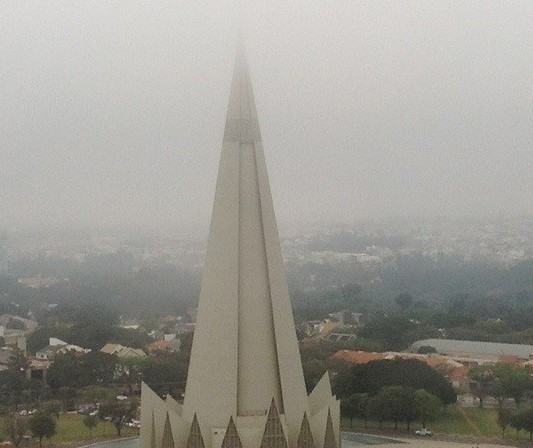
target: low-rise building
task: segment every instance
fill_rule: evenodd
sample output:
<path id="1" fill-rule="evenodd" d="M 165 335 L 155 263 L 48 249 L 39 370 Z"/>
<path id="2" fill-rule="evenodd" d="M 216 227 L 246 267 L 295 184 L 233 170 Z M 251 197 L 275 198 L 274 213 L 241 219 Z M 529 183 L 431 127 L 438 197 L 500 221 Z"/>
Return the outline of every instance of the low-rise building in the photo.
<path id="1" fill-rule="evenodd" d="M 1 348 L 0 349 L 0 371 L 4 371 L 8 369 L 11 358 L 13 351 L 11 348 L 7 347 L 3 347 Z"/>
<path id="2" fill-rule="evenodd" d="M 4 327 L 4 331 L 13 330 L 17 330 L 22 331 L 26 334 L 30 334 L 38 328 L 38 323 L 32 319 L 28 319 L 15 315 L 8 314 L 0 315 L 0 327 Z"/>
<path id="3" fill-rule="evenodd" d="M 182 341 L 178 338 L 175 337 L 169 340 L 165 339 L 158 340 L 151 343 L 146 347 L 149 354 L 152 354 L 158 352 L 177 352 L 180 350 L 181 342 Z"/>
<path id="4" fill-rule="evenodd" d="M 36 352 L 35 359 L 41 360 L 52 361 L 55 356 L 69 352 L 74 352 L 79 354 L 83 354 L 87 353 L 91 351 L 90 349 L 86 349 L 76 345 L 70 344 L 57 338 L 50 337 L 49 344 Z"/>
<path id="5" fill-rule="evenodd" d="M 533 345 L 500 343 L 463 340 L 441 339 L 427 339 L 417 341 L 410 346 L 409 351 L 416 354 L 421 347 L 433 347 L 436 351 L 436 353 L 455 358 L 483 360 L 486 362 L 490 361 L 495 362 L 516 359 L 517 361 L 530 359 L 533 353 Z"/>
<path id="6" fill-rule="evenodd" d="M 130 347 L 123 346 L 119 344 L 111 343 L 107 343 L 100 351 L 103 353 L 114 355 L 121 359 L 134 358 L 144 358 L 148 355 L 141 349 L 138 349 Z"/>

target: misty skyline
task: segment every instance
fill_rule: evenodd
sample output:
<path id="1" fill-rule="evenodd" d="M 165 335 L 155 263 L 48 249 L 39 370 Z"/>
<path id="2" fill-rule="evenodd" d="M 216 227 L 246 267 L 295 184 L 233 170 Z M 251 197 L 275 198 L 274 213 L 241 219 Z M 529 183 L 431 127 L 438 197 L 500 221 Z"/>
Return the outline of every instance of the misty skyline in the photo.
<path id="1" fill-rule="evenodd" d="M 415 2 L 310 1 L 264 2 L 243 0 L 242 23 L 276 211 L 280 223 L 342 221 L 393 216 L 444 216 L 533 215 L 533 3 L 527 1 Z M 0 228 L 90 226 L 141 228 L 194 228 L 206 234 L 213 199 L 238 28 L 238 0 L 233 1 L 121 2 L 5 2 L 0 15 Z"/>

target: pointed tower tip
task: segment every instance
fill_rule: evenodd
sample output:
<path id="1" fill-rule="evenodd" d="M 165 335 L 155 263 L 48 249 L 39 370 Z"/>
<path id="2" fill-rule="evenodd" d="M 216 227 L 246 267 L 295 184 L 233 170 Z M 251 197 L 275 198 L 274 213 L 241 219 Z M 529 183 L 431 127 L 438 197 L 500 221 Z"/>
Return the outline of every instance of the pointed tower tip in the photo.
<path id="1" fill-rule="evenodd" d="M 258 121 L 255 103 L 247 59 L 244 41 L 240 36 L 237 45 L 233 73 L 224 137 L 224 141 L 228 142 L 251 143 L 259 142 L 261 138 Z"/>

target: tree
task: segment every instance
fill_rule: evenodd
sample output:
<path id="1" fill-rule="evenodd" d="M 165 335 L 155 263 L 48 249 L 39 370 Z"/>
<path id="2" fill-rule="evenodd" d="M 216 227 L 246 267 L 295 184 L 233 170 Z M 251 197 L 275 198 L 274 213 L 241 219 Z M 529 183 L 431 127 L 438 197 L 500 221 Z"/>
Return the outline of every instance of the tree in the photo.
<path id="1" fill-rule="evenodd" d="M 106 384 L 112 381 L 115 371 L 115 367 L 118 361 L 116 356 L 98 352 L 90 352 L 80 356 L 77 355 L 72 352 L 68 352 L 57 357 L 48 370 L 47 381 L 51 388 L 56 390 L 63 387 L 72 388 L 77 388 L 100 384 Z"/>
<path id="2" fill-rule="evenodd" d="M 367 409 L 367 413 L 369 417 L 379 423 L 379 428 L 381 429 L 383 420 L 386 420 L 387 414 L 387 406 L 382 396 L 377 395 L 370 398 L 368 402 Z"/>
<path id="3" fill-rule="evenodd" d="M 138 329 L 129 329 L 118 327 L 113 327 L 113 334 L 109 341 L 120 344 L 124 346 L 142 349 L 144 349 L 147 344 L 153 341 L 145 332 Z"/>
<path id="4" fill-rule="evenodd" d="M 156 393 L 163 395 L 172 392 L 172 385 L 181 393 L 183 391 L 187 376 L 188 368 L 188 362 L 189 358 L 186 353 L 181 352 L 175 353 L 160 353 L 157 358 L 152 357 L 146 358 L 143 364 L 142 378 L 144 382 L 151 386 Z"/>
<path id="5" fill-rule="evenodd" d="M 401 386 L 415 390 L 424 389 L 430 393 L 439 397 L 443 404 L 450 404 L 456 402 L 456 394 L 451 384 L 445 379 L 443 375 L 423 362 L 412 359 L 396 359 L 394 360 L 386 360 L 372 361 L 366 364 L 359 364 L 339 373 L 333 380 L 334 393 L 342 399 L 356 393 L 367 393 L 372 396 L 378 394 L 382 388 L 389 386 Z"/>
<path id="6" fill-rule="evenodd" d="M 364 420 L 365 424 L 365 429 L 367 424 L 368 416 L 367 410 L 368 406 L 368 394 L 353 394 L 348 397 L 341 400 L 341 412 L 342 416 L 350 419 L 350 427 L 353 427 L 353 418 L 360 418 Z"/>
<path id="7" fill-rule="evenodd" d="M 412 304 L 414 299 L 413 298 L 410 293 L 402 293 L 395 298 L 396 303 L 400 308 L 403 311 L 407 310 L 411 305 Z"/>
<path id="8" fill-rule="evenodd" d="M 57 419 L 59 419 L 60 415 L 61 408 L 60 407 L 57 403 L 49 403 L 43 410 L 43 412 L 53 416 Z"/>
<path id="9" fill-rule="evenodd" d="M 6 325 L 6 329 L 19 330 L 25 331 L 26 327 L 23 321 L 19 319 L 10 318 Z"/>
<path id="10" fill-rule="evenodd" d="M 53 418 L 49 414 L 41 413 L 41 412 L 36 414 L 30 419 L 29 423 L 29 427 L 34 437 L 37 437 L 39 440 L 39 447 L 42 448 L 42 439 L 45 438 L 50 439 L 56 432 L 56 424 Z"/>
<path id="11" fill-rule="evenodd" d="M 47 382 L 50 387 L 55 390 L 62 388 L 72 388 L 76 386 L 83 387 L 87 385 L 82 380 L 84 373 L 80 365 L 79 358 L 72 352 L 69 352 L 55 357 L 54 362 L 51 364 L 47 374 Z"/>
<path id="12" fill-rule="evenodd" d="M 73 387 L 62 387 L 57 390 L 56 395 L 61 402 L 64 412 L 75 408 L 75 404 L 77 393 L 77 389 Z"/>
<path id="13" fill-rule="evenodd" d="M 342 297 L 344 301 L 344 306 L 352 308 L 360 301 L 360 294 L 363 288 L 359 285 L 350 283 L 343 286 L 341 290 Z"/>
<path id="14" fill-rule="evenodd" d="M 3 397 L 2 401 L 6 402 L 10 401 L 14 404 L 18 404 L 21 399 L 22 392 L 26 387 L 28 383 L 25 374 L 28 367 L 28 363 L 22 351 L 18 349 L 13 349 L 10 356 L 6 370 L 0 372 L 0 393 Z"/>
<path id="15" fill-rule="evenodd" d="M 533 409 L 528 409 L 521 412 L 515 413 L 512 418 L 510 425 L 518 431 L 523 429 L 529 432 L 530 437 L 530 441 L 533 440 Z"/>
<path id="16" fill-rule="evenodd" d="M 418 354 L 424 354 L 437 353 L 437 351 L 435 347 L 431 346 L 421 346 L 417 351 Z"/>
<path id="17" fill-rule="evenodd" d="M 396 430 L 400 421 L 406 421 L 408 431 L 411 423 L 416 418 L 416 409 L 414 401 L 414 395 L 412 390 L 399 386 L 390 386 L 382 389 L 376 396 L 371 398 L 368 403 L 368 412 L 371 417 L 379 422 L 381 428 L 382 421 L 393 421 L 395 425 Z"/>
<path id="18" fill-rule="evenodd" d="M 368 413 L 367 411 L 369 398 L 367 393 L 355 393 L 348 398 L 350 399 L 355 412 L 355 417 L 363 419 L 366 428 L 367 427 Z"/>
<path id="19" fill-rule="evenodd" d="M 498 400 L 499 410 L 503 409 L 503 403 L 505 399 L 507 396 L 506 389 L 503 383 L 500 379 L 495 379 L 490 386 L 490 395 Z"/>
<path id="20" fill-rule="evenodd" d="M 435 419 L 438 415 L 440 411 L 442 405 L 440 399 L 436 396 L 430 393 L 423 389 L 419 389 L 414 392 L 414 399 L 416 411 L 417 418 L 425 429 L 426 423 Z"/>
<path id="21" fill-rule="evenodd" d="M 15 414 L 6 418 L 4 424 L 5 431 L 9 438 L 12 444 L 16 447 L 18 447 L 22 441 L 27 430 L 27 424 L 25 420 L 17 417 Z"/>
<path id="22" fill-rule="evenodd" d="M 118 378 L 122 384 L 126 387 L 130 396 L 133 392 L 133 386 L 141 383 L 142 372 L 146 363 L 144 358 L 125 358 L 127 359 L 120 360 L 115 373 L 116 377 L 118 373 Z"/>
<path id="23" fill-rule="evenodd" d="M 126 422 L 134 417 L 137 409 L 137 403 L 135 402 L 128 403 L 116 401 L 110 401 L 101 405 L 99 409 L 99 415 L 102 420 L 108 417 L 115 427 L 118 436 L 120 436 L 123 427 Z"/>
<path id="24" fill-rule="evenodd" d="M 323 376 L 327 370 L 325 363 L 319 359 L 313 359 L 308 361 L 304 361 L 302 364 L 306 386 L 308 393 L 310 393 Z"/>
<path id="25" fill-rule="evenodd" d="M 52 329 L 45 327 L 38 328 L 32 333 L 27 337 L 27 349 L 29 353 L 34 354 L 39 350 L 48 345 L 50 337 L 53 336 L 61 338 L 62 334 L 61 336 L 58 332 L 54 332 Z"/>
<path id="26" fill-rule="evenodd" d="M 502 440 L 505 436 L 505 431 L 506 429 L 512 422 L 513 417 L 511 412 L 506 409 L 500 408 L 498 412 L 497 422 L 500 427 L 502 431 Z"/>
<path id="27" fill-rule="evenodd" d="M 395 426 L 394 429 L 398 429 L 398 422 L 403 421 L 407 422 L 407 428 L 409 431 L 410 423 L 416 418 L 416 409 L 414 399 L 413 391 L 402 386 L 390 386 L 384 388 L 379 394 L 382 398 L 387 409 L 387 415 L 388 419 L 394 421 Z"/>
<path id="28" fill-rule="evenodd" d="M 493 395 L 501 397 L 501 396 L 513 398 L 518 409 L 521 400 L 524 394 L 531 386 L 528 369 L 508 363 L 498 363 L 493 369 L 494 382 L 493 387 Z M 499 399 L 500 403 L 501 408 L 501 399 Z"/>
<path id="29" fill-rule="evenodd" d="M 83 424 L 89 429 L 89 433 L 90 439 L 92 436 L 92 429 L 96 427 L 98 424 L 99 420 L 97 415 L 86 415 L 83 420 Z"/>
<path id="30" fill-rule="evenodd" d="M 526 371 L 526 369 L 516 369 L 504 383 L 505 390 L 508 396 L 514 399 L 517 408 L 519 407 L 522 398 L 524 394 L 528 389 L 531 385 L 529 378 L 529 375 Z"/>
<path id="31" fill-rule="evenodd" d="M 353 398 L 353 394 L 352 396 L 342 399 L 340 405 L 341 415 L 346 418 L 350 419 L 350 427 L 353 427 L 353 420 L 357 415 L 358 408 L 358 404 Z"/>
<path id="32" fill-rule="evenodd" d="M 479 407 L 482 408 L 483 406 L 483 402 L 485 397 L 490 394 L 493 381 L 492 367 L 488 366 L 479 366 L 471 369 L 470 374 L 470 378 L 474 381 L 471 385 L 471 391 L 475 397 L 479 398 Z"/>
<path id="33" fill-rule="evenodd" d="M 385 316 L 381 315 L 369 320 L 359 332 L 359 336 L 364 338 L 382 343 L 386 349 L 393 350 L 403 350 L 417 338 L 412 339 L 410 333 L 418 329 L 417 325 L 406 318 L 401 316 Z"/>
<path id="34" fill-rule="evenodd" d="M 88 386 L 80 392 L 81 399 L 87 401 L 93 402 L 95 404 L 99 402 L 104 402 L 113 400 L 116 395 L 114 390 L 107 387 L 99 386 Z"/>

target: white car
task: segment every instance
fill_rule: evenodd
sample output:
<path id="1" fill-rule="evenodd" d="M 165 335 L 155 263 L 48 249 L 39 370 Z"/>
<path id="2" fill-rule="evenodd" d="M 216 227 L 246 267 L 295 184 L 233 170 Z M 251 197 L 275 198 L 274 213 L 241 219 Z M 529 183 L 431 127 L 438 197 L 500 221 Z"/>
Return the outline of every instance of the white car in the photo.
<path id="1" fill-rule="evenodd" d="M 433 432 L 425 428 L 424 428 L 416 431 L 415 432 L 416 435 L 425 436 L 431 436 Z"/>

